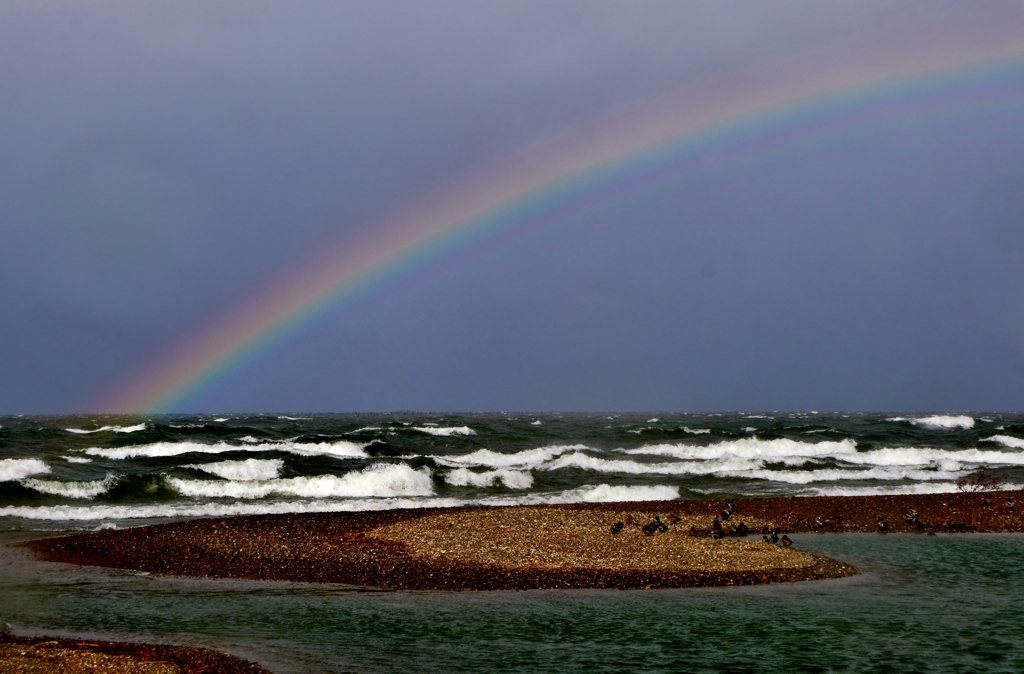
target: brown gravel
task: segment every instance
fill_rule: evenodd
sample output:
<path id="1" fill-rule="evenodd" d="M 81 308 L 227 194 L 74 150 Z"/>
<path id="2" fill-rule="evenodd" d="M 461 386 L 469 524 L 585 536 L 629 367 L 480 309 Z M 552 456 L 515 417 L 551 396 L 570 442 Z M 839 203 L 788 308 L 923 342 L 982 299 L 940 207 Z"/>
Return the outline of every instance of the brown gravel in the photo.
<path id="1" fill-rule="evenodd" d="M 0 674 L 83 674 L 87 673 L 126 674 L 268 674 L 268 670 L 230 655 L 200 648 L 102 641 L 91 641 L 45 637 L 21 637 L 0 633 Z"/>
<path id="2" fill-rule="evenodd" d="M 391 589 L 462 590 L 554 588 L 639 588 L 749 584 L 839 577 L 857 573 L 853 567 L 819 555 L 760 542 L 762 532 L 866 532 L 879 530 L 879 519 L 890 532 L 1024 532 L 1024 492 L 987 492 L 912 496 L 825 497 L 735 500 L 736 513 L 725 526 L 745 522 L 752 535 L 711 540 L 712 518 L 726 507 L 721 500 L 404 510 L 350 513 L 272 515 L 187 521 L 125 530 L 107 530 L 24 543 L 47 560 L 177 575 L 336 583 Z M 668 532 L 645 537 L 640 529 L 657 515 L 670 526 Z M 626 524 L 622 533 L 612 536 L 610 526 L 620 520 Z M 1010 508 L 1006 499 L 1022 502 Z"/>

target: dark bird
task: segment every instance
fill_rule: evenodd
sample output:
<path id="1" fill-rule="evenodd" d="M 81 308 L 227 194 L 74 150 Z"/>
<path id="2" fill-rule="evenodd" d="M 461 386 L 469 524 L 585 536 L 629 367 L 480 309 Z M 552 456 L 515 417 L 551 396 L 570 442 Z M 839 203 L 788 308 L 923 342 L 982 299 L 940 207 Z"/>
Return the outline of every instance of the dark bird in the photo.
<path id="1" fill-rule="evenodd" d="M 819 518 L 815 520 L 815 525 L 820 529 L 824 529 L 826 528 L 828 524 L 827 520 L 821 519 L 823 518 Z"/>
<path id="2" fill-rule="evenodd" d="M 724 521 L 728 521 L 731 515 L 731 512 L 727 509 L 722 511 L 721 515 L 721 519 Z"/>
<path id="3" fill-rule="evenodd" d="M 735 531 L 737 536 L 745 537 L 749 534 L 749 529 L 745 523 L 741 521 L 739 525 L 737 526 Z"/>
<path id="4" fill-rule="evenodd" d="M 655 515 L 655 520 L 649 523 L 642 528 L 643 535 L 650 536 L 660 532 L 664 532 L 668 530 L 668 527 L 661 521 L 659 516 Z"/>
<path id="5" fill-rule="evenodd" d="M 619 521 L 612 525 L 611 530 L 612 535 L 620 533 L 624 527 L 623 521 Z"/>
<path id="6" fill-rule="evenodd" d="M 784 533 L 780 540 L 782 547 L 790 547 L 793 543 L 791 539 Z"/>
<path id="7" fill-rule="evenodd" d="M 911 507 L 905 511 L 904 516 L 905 521 L 909 522 L 913 522 L 917 521 L 918 512 L 915 508 Z"/>
<path id="8" fill-rule="evenodd" d="M 877 524 L 879 532 L 884 533 L 888 532 L 888 525 L 886 521 L 878 517 L 878 524 Z"/>
<path id="9" fill-rule="evenodd" d="M 1016 508 L 1015 507 L 1015 502 L 1013 498 L 1007 498 L 1006 500 L 1006 504 L 1007 508 L 1012 509 Z"/>
<path id="10" fill-rule="evenodd" d="M 771 535 L 770 536 L 770 542 L 774 544 L 778 543 L 780 539 L 777 533 L 778 532 L 772 531 Z"/>
<path id="11" fill-rule="evenodd" d="M 762 538 L 762 542 L 769 543 L 771 543 L 771 541 L 768 536 L 769 535 L 763 535 Z"/>

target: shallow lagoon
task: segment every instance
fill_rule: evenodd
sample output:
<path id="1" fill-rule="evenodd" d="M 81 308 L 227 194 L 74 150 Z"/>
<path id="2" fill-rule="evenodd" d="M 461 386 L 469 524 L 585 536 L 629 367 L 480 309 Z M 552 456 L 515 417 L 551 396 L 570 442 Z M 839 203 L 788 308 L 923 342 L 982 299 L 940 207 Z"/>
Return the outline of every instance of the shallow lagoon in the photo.
<path id="1" fill-rule="evenodd" d="M 793 535 L 796 545 L 854 563 L 864 572 L 855 578 L 763 587 L 642 591 L 544 591 L 452 594 L 367 591 L 299 584 L 175 579 L 35 562 L 22 549 L 4 549 L 0 617 L 18 633 L 76 635 L 203 645 L 254 659 L 279 672 L 415 672 L 822 671 L 1021 672 L 1024 662 L 1024 535 L 901 536 L 897 535 Z M 12 532 L 5 540 L 26 537 Z"/>

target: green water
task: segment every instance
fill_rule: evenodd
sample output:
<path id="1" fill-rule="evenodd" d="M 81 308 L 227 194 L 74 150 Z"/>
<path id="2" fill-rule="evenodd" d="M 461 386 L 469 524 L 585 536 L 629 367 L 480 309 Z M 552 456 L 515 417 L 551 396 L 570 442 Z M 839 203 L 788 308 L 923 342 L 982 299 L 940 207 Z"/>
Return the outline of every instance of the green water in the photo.
<path id="1" fill-rule="evenodd" d="M 750 588 L 644 591 L 545 591 L 453 594 L 364 592 L 296 584 L 170 579 L 33 562 L 20 550 L 5 549 L 0 560 L 0 616 L 18 633 L 82 635 L 204 645 L 255 659 L 277 671 L 314 672 L 787 672 L 1024 672 L 1024 537 L 988 535 L 937 536 L 795 535 L 796 544 L 856 564 L 865 573 L 850 579 Z"/>

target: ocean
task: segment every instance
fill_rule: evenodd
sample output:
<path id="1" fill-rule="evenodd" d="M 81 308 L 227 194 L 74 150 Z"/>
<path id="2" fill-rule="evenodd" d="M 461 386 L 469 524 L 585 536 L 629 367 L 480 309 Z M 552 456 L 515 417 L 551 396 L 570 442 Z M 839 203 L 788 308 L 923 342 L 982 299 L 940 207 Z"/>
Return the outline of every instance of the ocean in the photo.
<path id="1" fill-rule="evenodd" d="M 986 414 L 393 414 L 369 415 L 231 415 L 119 417 L 0 417 L 0 620 L 16 633 L 199 645 L 253 659 L 278 672 L 888 672 L 1024 672 L 1024 607 L 1018 599 L 1024 580 L 1024 535 L 792 534 L 796 546 L 855 564 L 862 573 L 850 578 L 768 586 L 641 591 L 567 590 L 468 593 L 370 591 L 330 585 L 162 577 L 125 571 L 40 562 L 12 542 L 67 531 L 152 524 L 186 517 L 403 507 L 789 495 L 955 492 L 958 479 L 982 470 L 1009 489 L 1024 485 L 1024 415 Z"/>
<path id="2" fill-rule="evenodd" d="M 352 415 L 229 415 L 121 417 L 0 417 L 0 527 L 7 529 L 73 529 L 131 525 L 184 517 L 489 504 L 497 505 L 801 495 L 852 495 L 956 491 L 956 480 L 983 469 L 1010 488 L 1024 486 L 1024 415 L 854 414 L 394 414 Z"/>

